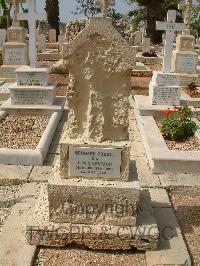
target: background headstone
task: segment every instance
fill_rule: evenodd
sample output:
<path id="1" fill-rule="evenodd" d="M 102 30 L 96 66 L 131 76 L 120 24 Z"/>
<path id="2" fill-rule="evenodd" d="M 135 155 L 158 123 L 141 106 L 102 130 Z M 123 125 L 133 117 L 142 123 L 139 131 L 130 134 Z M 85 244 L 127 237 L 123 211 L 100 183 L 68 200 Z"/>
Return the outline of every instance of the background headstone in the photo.
<path id="1" fill-rule="evenodd" d="M 56 43 L 56 30 L 54 29 L 50 29 L 48 33 L 49 41 L 51 43 Z"/>
<path id="2" fill-rule="evenodd" d="M 39 52 L 45 52 L 46 50 L 46 34 L 41 34 L 39 35 L 38 44 L 38 48 Z"/>

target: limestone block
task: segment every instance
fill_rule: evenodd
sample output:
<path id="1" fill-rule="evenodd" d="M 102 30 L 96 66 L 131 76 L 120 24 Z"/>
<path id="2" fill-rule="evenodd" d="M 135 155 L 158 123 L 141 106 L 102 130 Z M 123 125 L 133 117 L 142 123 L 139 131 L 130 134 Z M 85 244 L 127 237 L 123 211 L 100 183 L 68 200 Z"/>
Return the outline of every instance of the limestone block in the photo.
<path id="1" fill-rule="evenodd" d="M 71 139 L 75 139 L 79 138 L 86 142 L 90 141 L 96 142 L 111 141 L 128 140 L 128 99 L 131 87 L 130 80 L 130 76 L 135 65 L 135 51 L 122 37 L 112 25 L 112 21 L 108 18 L 104 19 L 99 17 L 92 17 L 86 28 L 81 31 L 74 40 L 63 45 L 63 60 L 69 60 L 70 72 L 70 80 L 68 88 L 68 100 L 69 108 L 73 110 L 69 120 L 68 135 Z"/>
<path id="2" fill-rule="evenodd" d="M 195 41 L 195 37 L 191 35 L 178 35 L 176 39 L 176 49 L 179 51 L 194 51 Z"/>
<path id="3" fill-rule="evenodd" d="M 3 46 L 3 64 L 6 65 L 15 65 L 20 66 L 29 64 L 28 63 L 28 48 L 26 43 L 21 43 L 18 42 L 14 43 L 5 43 Z"/>
<path id="4" fill-rule="evenodd" d="M 152 215 L 151 201 L 150 197 L 144 198 L 144 195 L 141 199 L 140 209 L 137 220 L 137 226 L 117 226 L 102 224 L 85 224 L 57 223 L 49 221 L 49 217 L 48 206 L 49 208 L 47 188 L 43 186 L 34 209 L 27 222 L 26 233 L 28 243 L 32 245 L 57 246 L 65 246 L 72 243 L 81 244 L 93 249 L 110 249 L 115 250 L 120 249 L 124 250 L 129 249 L 133 246 L 140 250 L 156 249 L 158 244 L 159 234 L 158 228 L 155 220 Z"/>
<path id="5" fill-rule="evenodd" d="M 137 204 L 139 200 L 139 194 L 140 190 L 138 181 L 132 182 L 102 181 L 98 180 L 74 179 L 61 179 L 56 173 L 54 178 L 50 179 L 48 185 L 49 215 L 50 221 L 59 223 L 88 224 L 96 224 L 121 225 L 133 226 L 136 225 L 136 218 Z"/>
<path id="6" fill-rule="evenodd" d="M 173 53 L 172 62 L 172 71 L 178 73 L 189 73 L 193 74 L 197 73 L 198 55 L 196 52 L 184 51 L 179 51 L 175 50 Z"/>
<path id="7" fill-rule="evenodd" d="M 26 43 L 26 32 L 25 28 L 19 27 L 10 27 L 9 29 L 8 27 L 7 34 L 7 41 L 10 42 L 22 43 Z"/>

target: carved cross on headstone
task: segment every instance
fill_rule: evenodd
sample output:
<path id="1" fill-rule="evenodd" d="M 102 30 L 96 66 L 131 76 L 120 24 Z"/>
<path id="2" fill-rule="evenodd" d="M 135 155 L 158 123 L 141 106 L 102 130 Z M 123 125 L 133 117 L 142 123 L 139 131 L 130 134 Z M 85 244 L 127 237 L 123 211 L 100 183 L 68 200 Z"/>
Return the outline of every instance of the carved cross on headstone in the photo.
<path id="1" fill-rule="evenodd" d="M 30 66 L 34 68 L 36 68 L 37 64 L 37 59 L 36 40 L 36 21 L 46 20 L 47 18 L 47 17 L 46 13 L 37 13 L 36 10 L 36 0 L 28 0 L 28 13 L 21 13 L 17 14 L 17 19 L 20 20 L 28 20 L 29 28 L 29 50 Z"/>
<path id="2" fill-rule="evenodd" d="M 115 0 L 95 0 L 94 3 L 95 7 L 97 7 L 101 8 L 102 17 L 106 18 L 107 16 L 109 6 L 114 6 L 115 4 Z"/>
<path id="3" fill-rule="evenodd" d="M 167 16 L 167 22 L 163 22 L 157 21 L 156 24 L 156 29 L 158 30 L 162 30 L 166 31 L 166 35 L 164 49 L 164 53 L 163 72 L 166 73 L 170 73 L 171 69 L 171 64 L 173 47 L 174 33 L 177 31 L 181 31 L 185 30 L 185 24 L 183 23 L 175 23 L 176 19 L 176 10 L 169 10 Z"/>
<path id="4" fill-rule="evenodd" d="M 196 10 L 200 10 L 200 8 L 196 6 L 193 6 L 192 4 L 192 0 L 185 0 L 185 3 L 182 3 L 178 5 L 178 8 L 184 12 L 184 22 L 186 26 L 185 31 L 183 31 L 183 34 L 186 35 L 190 35 L 190 28 L 192 12 Z"/>

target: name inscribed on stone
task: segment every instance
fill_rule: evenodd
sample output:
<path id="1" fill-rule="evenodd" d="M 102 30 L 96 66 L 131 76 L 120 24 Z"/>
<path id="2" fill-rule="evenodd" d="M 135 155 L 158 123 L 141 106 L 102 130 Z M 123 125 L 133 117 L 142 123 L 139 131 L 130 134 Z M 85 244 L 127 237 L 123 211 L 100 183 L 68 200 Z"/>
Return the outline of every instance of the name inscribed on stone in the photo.
<path id="1" fill-rule="evenodd" d="M 5 48 L 5 62 L 10 63 L 23 64 L 24 62 L 24 52 L 22 48 Z"/>
<path id="2" fill-rule="evenodd" d="M 48 84 L 47 76 L 39 75 L 36 73 L 25 73 L 22 75 L 21 73 L 20 77 L 17 78 L 18 82 L 18 85 L 21 86 L 47 86 Z"/>
<path id="3" fill-rule="evenodd" d="M 177 69 L 178 73 L 179 71 L 181 72 L 185 72 L 190 71 L 188 72 L 194 71 L 196 70 L 197 62 L 197 58 L 193 56 L 189 56 L 190 55 L 186 56 L 178 56 L 177 61 Z"/>
<path id="4" fill-rule="evenodd" d="M 180 88 L 160 87 L 155 87 L 153 91 L 153 95 L 152 104 L 170 105 L 180 105 L 180 100 L 181 92 Z"/>
<path id="5" fill-rule="evenodd" d="M 37 90 L 25 89 L 23 90 L 11 90 L 11 98 L 12 104 L 17 104 L 22 105 L 20 104 L 30 105 L 39 104 L 43 105 L 48 104 L 52 104 L 52 98 L 51 93 L 46 90 L 39 89 Z"/>
<path id="6" fill-rule="evenodd" d="M 69 147 L 69 176 L 73 177 L 101 177 L 120 178 L 121 174 L 120 175 L 121 161 L 121 149 L 103 148 L 92 148 L 78 147 L 72 146 L 74 147 Z"/>

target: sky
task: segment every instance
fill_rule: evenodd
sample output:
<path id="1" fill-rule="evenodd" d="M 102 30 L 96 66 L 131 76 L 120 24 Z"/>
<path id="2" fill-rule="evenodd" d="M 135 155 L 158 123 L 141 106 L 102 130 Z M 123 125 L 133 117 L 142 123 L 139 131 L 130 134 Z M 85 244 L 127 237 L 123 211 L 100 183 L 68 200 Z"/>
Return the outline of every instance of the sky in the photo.
<path id="1" fill-rule="evenodd" d="M 72 11 L 75 11 L 76 7 L 76 1 L 74 0 L 59 0 L 60 4 L 60 19 L 62 22 L 66 22 L 71 19 L 74 19 L 82 17 L 83 16 L 76 16 L 72 14 Z M 127 4 L 126 0 L 114 0 L 116 1 L 115 8 L 116 10 L 121 12 L 122 13 L 126 13 L 130 10 L 130 6 Z M 45 4 L 45 0 L 39 0 L 41 1 L 37 1 L 37 10 L 40 11 L 44 8 Z"/>
<path id="2" fill-rule="evenodd" d="M 84 15 L 80 15 L 76 16 L 72 14 L 72 11 L 75 11 L 77 5 L 75 0 L 59 0 L 60 4 L 60 18 L 61 22 L 68 22 L 66 21 L 73 19 L 80 18 Z M 126 13 L 132 9 L 130 5 L 128 5 L 126 0 L 115 0 L 115 7 L 114 7 L 118 12 L 126 14 Z M 39 0 L 41 1 L 36 1 L 37 3 L 37 9 L 38 11 L 42 11 L 45 5 L 45 0 Z M 193 4 L 197 4 L 196 0 L 193 0 Z"/>

